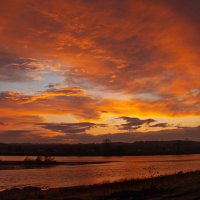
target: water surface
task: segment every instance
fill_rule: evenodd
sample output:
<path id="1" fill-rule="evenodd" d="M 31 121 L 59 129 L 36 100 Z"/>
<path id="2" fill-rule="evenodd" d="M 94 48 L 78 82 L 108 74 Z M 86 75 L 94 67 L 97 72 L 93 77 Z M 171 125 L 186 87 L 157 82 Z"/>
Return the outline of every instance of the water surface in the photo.
<path id="1" fill-rule="evenodd" d="M 50 188 L 65 187 L 83 185 L 87 185 L 106 182 L 111 182 L 125 179 L 140 178 L 150 177 L 167 174 L 171 174 L 176 173 L 180 171 L 186 172 L 187 171 L 200 170 L 200 155 L 174 155 L 172 156 L 125 156 L 119 157 L 115 156 L 109 157 L 55 157 L 56 161 L 77 162 L 87 162 L 100 161 L 111 162 L 109 163 L 100 164 L 76 165 L 74 166 L 60 165 L 48 168 L 36 169 L 29 169 L 7 170 L 0 170 L 0 190 L 2 190 L 14 187 L 36 186 L 44 188 Z M 17 161 L 24 160 L 25 156 L 0 156 L 0 160 L 15 160 Z"/>

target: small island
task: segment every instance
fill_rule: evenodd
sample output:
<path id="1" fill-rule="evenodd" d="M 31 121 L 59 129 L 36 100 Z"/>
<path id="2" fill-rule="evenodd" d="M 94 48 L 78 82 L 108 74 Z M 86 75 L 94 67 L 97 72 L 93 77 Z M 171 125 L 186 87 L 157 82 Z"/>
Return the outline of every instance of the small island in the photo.
<path id="1" fill-rule="evenodd" d="M 73 162 L 64 162 L 56 161 L 53 157 L 49 156 L 38 156 L 34 159 L 30 159 L 32 158 L 27 157 L 22 161 L 0 161 L 0 170 L 5 170 L 22 169 L 28 169 L 43 168 L 52 167 L 60 165 L 80 165 L 97 164 L 103 164 L 112 162 L 110 161 L 91 161 Z"/>

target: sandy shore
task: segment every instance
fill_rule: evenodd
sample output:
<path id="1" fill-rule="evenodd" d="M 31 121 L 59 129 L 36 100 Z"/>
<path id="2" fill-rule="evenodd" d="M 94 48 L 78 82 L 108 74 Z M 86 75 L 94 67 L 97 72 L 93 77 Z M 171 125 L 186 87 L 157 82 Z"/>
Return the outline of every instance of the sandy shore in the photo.
<path id="1" fill-rule="evenodd" d="M 200 199 L 200 171 L 195 171 L 197 172 L 182 173 L 154 178 L 139 180 L 130 180 L 112 183 L 101 184 L 97 185 L 66 188 L 49 189 L 44 191 L 39 188 L 32 187 L 28 187 L 21 189 L 13 188 L 15 189 L 6 190 L 0 193 L 0 200 L 34 200 L 38 199 L 53 200 L 64 200 L 68 199 L 79 200 L 162 200 L 171 200 L 175 199 L 180 200 L 195 200 Z"/>

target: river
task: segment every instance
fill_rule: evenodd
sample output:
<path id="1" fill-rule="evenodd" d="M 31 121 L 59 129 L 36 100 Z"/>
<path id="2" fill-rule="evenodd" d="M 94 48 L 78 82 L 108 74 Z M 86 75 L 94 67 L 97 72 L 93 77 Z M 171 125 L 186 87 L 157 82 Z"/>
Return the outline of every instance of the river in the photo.
<path id="1" fill-rule="evenodd" d="M 51 188 L 65 187 L 82 185 L 86 185 L 109 182 L 117 181 L 121 180 L 137 178 L 144 178 L 176 173 L 182 171 L 184 172 L 189 171 L 200 170 L 200 155 L 172 155 L 168 156 L 129 156 L 95 157 L 55 157 L 55 161 L 82 162 L 105 161 L 110 163 L 98 164 L 76 165 L 71 166 L 65 165 L 60 165 L 48 168 L 36 169 L 28 169 L 6 170 L 0 170 L 0 190 L 16 187 L 35 186 L 40 187 L 44 189 Z M 0 156 L 0 160 L 24 160 L 25 156 Z"/>

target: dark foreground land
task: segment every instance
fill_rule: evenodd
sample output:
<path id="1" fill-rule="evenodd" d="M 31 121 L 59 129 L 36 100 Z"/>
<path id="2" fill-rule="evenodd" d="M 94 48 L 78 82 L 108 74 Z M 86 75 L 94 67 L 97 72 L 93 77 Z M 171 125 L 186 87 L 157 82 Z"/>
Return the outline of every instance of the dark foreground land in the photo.
<path id="1" fill-rule="evenodd" d="M 43 191 L 39 188 L 27 187 L 23 189 L 13 189 L 4 191 L 0 193 L 0 200 L 34 200 L 38 199 L 51 200 L 112 200 L 196 200 L 200 199 L 200 171 L 195 172 L 182 173 L 154 178 L 149 179 L 124 181 L 113 183 L 109 183 L 97 185 L 66 188 L 51 189 Z"/>

